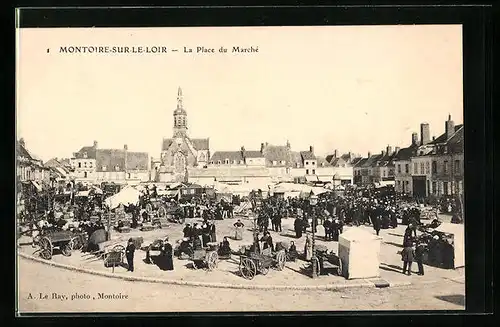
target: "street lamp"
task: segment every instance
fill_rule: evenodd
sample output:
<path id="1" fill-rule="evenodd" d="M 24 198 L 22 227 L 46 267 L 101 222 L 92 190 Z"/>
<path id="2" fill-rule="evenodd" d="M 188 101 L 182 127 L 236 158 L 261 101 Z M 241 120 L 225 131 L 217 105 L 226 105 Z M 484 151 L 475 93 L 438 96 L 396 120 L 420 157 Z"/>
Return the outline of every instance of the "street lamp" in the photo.
<path id="1" fill-rule="evenodd" d="M 258 228 L 257 223 L 259 215 L 260 210 L 262 206 L 262 200 L 259 198 L 255 199 L 254 200 L 254 211 L 255 215 L 253 221 L 253 228 L 254 248 L 254 252 L 258 254 L 258 241 L 259 243 L 258 236 Z"/>
<path id="2" fill-rule="evenodd" d="M 312 268 L 312 278 L 315 278 L 317 275 L 317 266 L 316 262 L 317 262 L 315 247 L 315 227 L 316 229 L 315 222 L 315 218 L 313 215 L 312 220 L 312 225 L 311 223 L 312 229 L 312 254 L 311 258 Z M 313 206 L 317 205 L 318 201 L 318 197 L 311 191 L 309 201 L 311 206 Z"/>

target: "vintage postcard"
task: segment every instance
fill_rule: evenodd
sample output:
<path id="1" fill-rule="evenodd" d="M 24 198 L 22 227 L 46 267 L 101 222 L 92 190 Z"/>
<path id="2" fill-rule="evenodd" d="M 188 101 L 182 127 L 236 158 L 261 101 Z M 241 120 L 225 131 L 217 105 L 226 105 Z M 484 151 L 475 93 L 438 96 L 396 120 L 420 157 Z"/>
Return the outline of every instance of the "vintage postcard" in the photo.
<path id="1" fill-rule="evenodd" d="M 465 310 L 464 199 L 464 157 L 462 25 L 396 25 L 392 26 L 201 27 L 158 28 L 18 28 L 17 33 L 16 99 L 17 215 L 17 313 L 66 312 L 162 312 L 430 310 Z"/>

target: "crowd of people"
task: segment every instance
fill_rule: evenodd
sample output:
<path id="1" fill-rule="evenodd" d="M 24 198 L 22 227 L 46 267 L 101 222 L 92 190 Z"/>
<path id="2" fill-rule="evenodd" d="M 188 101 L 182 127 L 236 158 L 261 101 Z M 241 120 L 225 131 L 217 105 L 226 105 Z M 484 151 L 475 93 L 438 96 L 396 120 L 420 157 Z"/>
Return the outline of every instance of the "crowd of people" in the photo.
<path id="1" fill-rule="evenodd" d="M 276 251 L 282 247 L 281 241 L 275 244 L 271 232 L 283 233 L 282 220 L 288 218 L 294 219 L 293 225 L 296 239 L 300 239 L 307 233 L 303 254 L 306 260 L 311 257 L 312 248 L 310 235 L 306 231 L 309 227 L 317 234 L 319 225 L 323 226 L 325 234 L 316 236 L 322 237 L 324 241 L 337 241 L 345 226 L 371 225 L 378 236 L 381 229 L 396 228 L 399 220 L 407 227 L 402 244 L 403 273 L 409 272 L 413 261 L 417 262 L 420 274 L 424 274 L 422 260 L 427 245 L 425 241 L 416 237 L 416 230 L 420 225 L 421 209 L 417 202 L 399 197 L 391 190 L 379 190 L 361 191 L 348 188 L 341 197 L 329 192 L 320 194 L 316 203 L 312 203 L 308 197 L 293 197 L 274 196 L 263 198 L 260 192 L 251 194 L 248 201 L 252 202 L 252 198 L 260 197 L 259 205 L 253 202 L 253 209 L 257 214 L 256 224 L 257 228 L 252 250 Z M 131 228 L 136 228 L 151 220 L 151 216 L 146 208 L 153 198 L 176 208 L 174 214 L 184 218 L 199 218 L 204 220 L 200 223 L 186 224 L 183 229 L 183 237 L 174 250 L 167 240 L 161 250 L 162 255 L 182 257 L 184 255 L 191 256 L 194 251 L 206 248 L 211 244 L 216 244 L 220 255 L 227 256 L 234 252 L 226 236 L 218 245 L 215 220 L 234 218 L 234 210 L 236 203 L 205 197 L 194 197 L 186 199 L 159 196 L 156 187 L 142 191 L 138 205 L 121 206 L 122 214 L 128 214 L 131 218 Z M 49 229 L 69 230 L 78 233 L 85 233 L 88 237 L 98 230 L 106 230 L 106 220 L 110 212 L 98 194 L 90 194 L 86 200 L 73 202 L 55 206 L 46 212 L 42 220 L 35 222 L 33 228 L 40 232 Z M 239 219 L 232 225 L 235 227 L 234 240 L 242 240 L 244 223 Z M 288 260 L 296 260 L 299 256 L 295 245 L 293 241 L 286 250 Z M 127 259 L 132 258 L 129 267 L 133 271 L 133 254 L 135 250 L 129 243 L 126 251 Z M 159 265 L 161 269 L 172 270 L 174 265 L 168 260 Z"/>

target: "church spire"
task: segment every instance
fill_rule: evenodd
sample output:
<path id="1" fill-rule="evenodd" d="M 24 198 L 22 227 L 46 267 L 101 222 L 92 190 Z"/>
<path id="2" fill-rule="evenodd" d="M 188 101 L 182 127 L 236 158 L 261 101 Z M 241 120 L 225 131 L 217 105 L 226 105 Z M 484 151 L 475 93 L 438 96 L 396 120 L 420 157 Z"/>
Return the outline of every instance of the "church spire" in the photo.
<path id="1" fill-rule="evenodd" d="M 187 114 L 184 108 L 183 107 L 183 98 L 182 91 L 181 87 L 178 87 L 177 102 L 177 107 L 174 111 L 173 116 L 174 114 L 174 137 L 183 136 L 185 136 L 187 131 Z"/>
<path id="2" fill-rule="evenodd" d="M 182 104 L 183 99 L 182 90 L 180 86 L 178 87 L 177 104 L 177 108 L 179 109 L 183 109 L 183 102 Z"/>

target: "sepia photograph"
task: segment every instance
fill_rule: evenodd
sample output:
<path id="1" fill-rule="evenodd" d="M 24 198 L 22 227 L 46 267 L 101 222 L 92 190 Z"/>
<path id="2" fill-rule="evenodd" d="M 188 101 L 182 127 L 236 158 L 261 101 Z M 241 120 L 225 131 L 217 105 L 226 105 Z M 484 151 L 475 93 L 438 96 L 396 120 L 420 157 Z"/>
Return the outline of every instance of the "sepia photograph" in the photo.
<path id="1" fill-rule="evenodd" d="M 31 313 L 226 312 L 465 310 L 464 170 L 463 71 L 462 25 L 336 26 L 93 28 L 17 28 L 16 33 L 16 197 L 17 314 Z"/>

